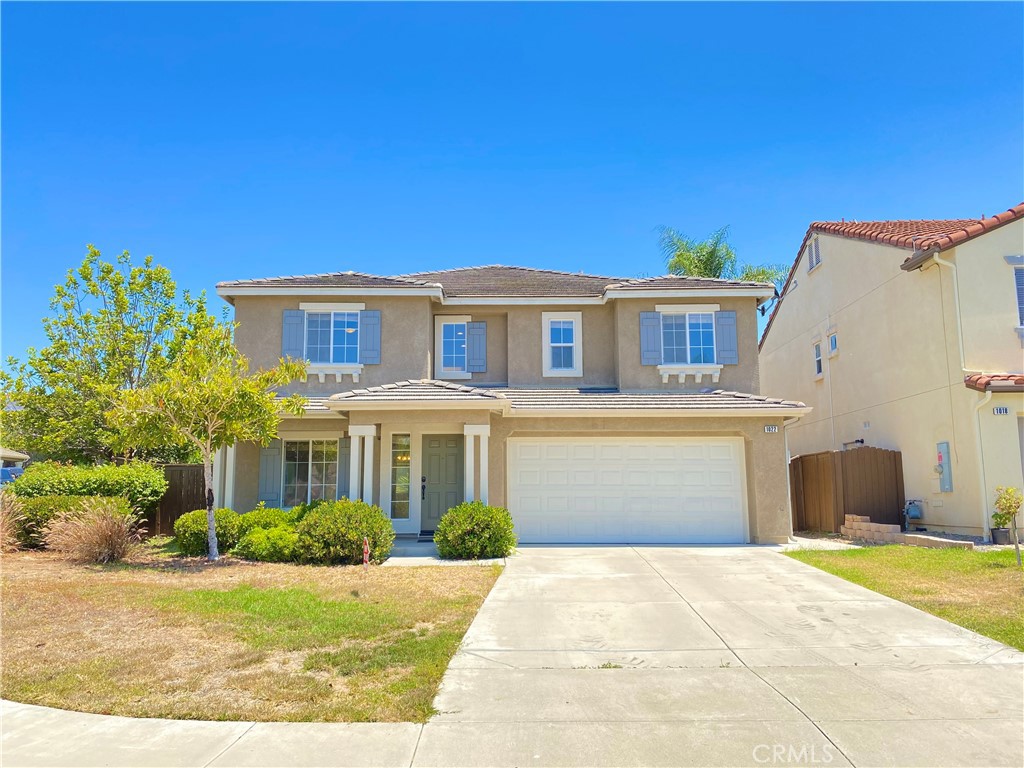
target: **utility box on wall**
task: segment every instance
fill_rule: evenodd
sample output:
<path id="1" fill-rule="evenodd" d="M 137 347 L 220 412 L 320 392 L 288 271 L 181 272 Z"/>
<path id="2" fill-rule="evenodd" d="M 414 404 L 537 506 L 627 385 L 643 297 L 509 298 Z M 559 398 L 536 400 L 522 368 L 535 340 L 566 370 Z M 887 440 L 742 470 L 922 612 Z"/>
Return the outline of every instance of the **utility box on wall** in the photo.
<path id="1" fill-rule="evenodd" d="M 953 488 L 952 482 L 950 452 L 949 442 L 944 442 L 937 443 L 937 459 L 936 470 L 939 475 L 939 491 L 945 493 L 952 492 Z"/>

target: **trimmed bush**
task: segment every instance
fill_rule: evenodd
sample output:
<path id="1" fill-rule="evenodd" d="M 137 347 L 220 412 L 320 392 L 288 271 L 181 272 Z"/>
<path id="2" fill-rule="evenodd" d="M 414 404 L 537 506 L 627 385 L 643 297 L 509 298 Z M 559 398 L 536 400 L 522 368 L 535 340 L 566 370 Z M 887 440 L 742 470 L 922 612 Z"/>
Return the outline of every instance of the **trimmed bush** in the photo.
<path id="1" fill-rule="evenodd" d="M 147 463 L 135 461 L 120 465 L 76 466 L 47 461 L 31 464 L 19 478 L 12 483 L 11 488 L 20 498 L 33 498 L 43 496 L 100 496 L 125 498 L 134 509 L 145 515 L 154 510 L 169 486 L 161 469 Z"/>
<path id="2" fill-rule="evenodd" d="M 50 495 L 18 499 L 22 508 L 22 516 L 18 530 L 18 538 L 21 545 L 27 548 L 44 548 L 47 528 L 56 517 L 79 509 L 84 502 L 94 502 L 112 497 L 106 497 L 71 495 Z M 126 499 L 115 499 L 121 502 L 126 503 Z"/>
<path id="3" fill-rule="evenodd" d="M 331 500 L 323 499 L 317 499 L 307 503 L 301 503 L 291 508 L 290 511 L 293 517 L 293 522 L 298 523 L 305 517 L 308 512 L 320 506 L 333 503 Z"/>
<path id="4" fill-rule="evenodd" d="M 342 499 L 338 501 L 320 504 L 309 510 L 298 524 L 296 530 L 298 536 L 297 549 L 298 559 L 305 562 L 323 564 L 361 564 L 363 559 L 363 538 L 369 539 L 370 559 L 378 564 L 388 557 L 393 545 L 395 533 L 390 520 L 379 507 L 355 500 Z"/>
<path id="5" fill-rule="evenodd" d="M 296 515 L 291 511 L 276 508 L 259 507 L 239 516 L 239 533 L 240 539 L 254 529 L 268 529 L 283 526 L 289 526 L 293 527 L 296 521 Z"/>
<path id="6" fill-rule="evenodd" d="M 281 525 L 274 527 L 254 527 L 241 537 L 232 554 L 245 559 L 268 562 L 289 562 L 294 560 L 298 537 L 294 528 L 288 525 Z"/>
<path id="7" fill-rule="evenodd" d="M 444 559 L 472 559 L 505 557 L 511 554 L 517 543 L 512 518 L 505 508 L 488 506 L 479 501 L 465 502 L 452 508 L 442 516 L 434 536 L 434 541 L 440 557 Z"/>
<path id="8" fill-rule="evenodd" d="M 78 497 L 77 508 L 59 514 L 51 522 L 46 532 L 45 541 L 49 548 L 64 554 L 73 561 L 85 563 L 103 563 L 118 562 L 134 554 L 140 546 L 142 530 L 139 526 L 139 513 L 133 510 L 125 499 L 93 497 L 89 498 Z"/>
<path id="9" fill-rule="evenodd" d="M 207 523 L 207 513 L 204 509 L 190 512 L 183 515 L 176 520 L 174 525 L 175 537 L 180 553 L 185 556 L 208 556 Z M 239 541 L 240 531 L 240 516 L 231 509 L 222 508 L 214 511 L 216 536 L 219 552 L 225 553 L 232 549 Z"/>

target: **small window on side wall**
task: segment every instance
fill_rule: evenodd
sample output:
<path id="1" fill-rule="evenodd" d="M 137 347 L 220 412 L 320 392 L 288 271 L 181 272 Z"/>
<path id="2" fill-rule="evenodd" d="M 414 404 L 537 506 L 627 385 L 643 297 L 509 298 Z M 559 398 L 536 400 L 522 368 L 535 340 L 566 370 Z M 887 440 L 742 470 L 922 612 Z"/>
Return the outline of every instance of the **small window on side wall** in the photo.
<path id="1" fill-rule="evenodd" d="M 806 248 L 806 253 L 808 268 L 809 272 L 815 269 L 821 262 L 820 244 L 819 240 L 816 236 L 812 241 L 809 242 Z"/>
<path id="2" fill-rule="evenodd" d="M 836 332 L 831 332 L 828 336 L 828 352 L 830 358 L 838 354 L 838 340 Z"/>
<path id="3" fill-rule="evenodd" d="M 820 341 L 813 343 L 814 369 L 816 378 L 821 378 L 823 374 L 822 345 Z"/>

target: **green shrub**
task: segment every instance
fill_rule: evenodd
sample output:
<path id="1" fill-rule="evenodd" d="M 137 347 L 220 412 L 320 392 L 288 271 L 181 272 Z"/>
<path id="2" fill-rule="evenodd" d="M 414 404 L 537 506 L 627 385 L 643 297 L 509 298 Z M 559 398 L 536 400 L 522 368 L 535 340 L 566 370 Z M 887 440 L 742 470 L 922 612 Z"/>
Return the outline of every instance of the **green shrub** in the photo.
<path id="1" fill-rule="evenodd" d="M 234 555 L 245 559 L 268 562 L 289 562 L 294 560 L 298 537 L 293 527 L 288 525 L 281 525 L 273 527 L 254 527 L 241 537 L 238 544 L 233 551 Z"/>
<path id="2" fill-rule="evenodd" d="M 315 499 L 308 503 L 301 503 L 291 508 L 290 512 L 293 516 L 295 524 L 299 522 L 311 511 L 323 505 L 335 503 L 327 499 Z"/>
<path id="3" fill-rule="evenodd" d="M 258 507 L 251 511 L 240 515 L 239 522 L 239 536 L 243 537 L 249 532 L 255 529 L 268 529 L 283 526 L 289 526 L 294 527 L 296 520 L 296 515 L 291 511 L 276 508 Z"/>
<path id="4" fill-rule="evenodd" d="M 110 497 L 90 497 L 78 495 L 49 495 L 37 497 L 20 498 L 22 514 L 17 533 L 20 544 L 27 548 L 40 548 L 44 546 L 47 528 L 56 516 L 79 510 L 84 502 L 93 502 Z M 125 499 L 117 499 L 118 502 L 126 503 Z"/>
<path id="5" fill-rule="evenodd" d="M 488 506 L 479 501 L 463 503 L 449 510 L 442 517 L 435 532 L 434 541 L 440 557 L 444 559 L 472 559 L 505 557 L 511 554 L 517 543 L 512 518 L 506 509 Z"/>
<path id="6" fill-rule="evenodd" d="M 297 547 L 298 559 L 306 562 L 324 564 L 362 564 L 364 536 L 369 540 L 371 561 L 378 563 L 386 559 L 392 549 L 395 533 L 391 522 L 380 508 L 361 501 L 344 499 L 338 501 L 320 504 L 309 510 L 298 524 L 296 529 L 298 537 Z"/>
<path id="7" fill-rule="evenodd" d="M 148 463 L 135 461 L 119 465 L 77 466 L 47 461 L 31 464 L 20 477 L 13 482 L 11 488 L 21 498 L 31 498 L 45 496 L 101 496 L 126 498 L 132 507 L 144 515 L 154 510 L 166 491 L 168 485 L 162 470 Z"/>
<path id="8" fill-rule="evenodd" d="M 174 525 L 175 536 L 180 553 L 185 556 L 204 556 L 208 554 L 207 524 L 207 510 L 196 510 L 180 516 Z M 215 527 L 218 548 L 221 553 L 227 552 L 238 543 L 240 534 L 240 516 L 231 509 L 218 509 L 214 511 Z"/>

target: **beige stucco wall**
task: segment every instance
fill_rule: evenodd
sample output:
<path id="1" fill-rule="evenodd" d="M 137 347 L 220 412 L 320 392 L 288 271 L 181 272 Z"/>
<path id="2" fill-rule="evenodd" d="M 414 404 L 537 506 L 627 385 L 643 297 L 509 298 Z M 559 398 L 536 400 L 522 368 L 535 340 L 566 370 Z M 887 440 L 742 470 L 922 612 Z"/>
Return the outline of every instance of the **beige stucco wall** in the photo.
<path id="1" fill-rule="evenodd" d="M 288 296 L 243 296 L 235 299 L 235 318 L 237 322 L 236 343 L 240 351 L 248 357 L 253 368 L 268 368 L 277 364 L 281 355 L 283 310 L 298 309 L 301 302 L 364 302 L 366 309 L 381 310 L 381 337 L 382 345 L 381 364 L 364 366 L 357 384 L 346 374 L 338 384 L 332 374 L 326 375 L 323 383 L 311 375 L 306 383 L 296 382 L 287 390 L 310 395 L 326 395 L 357 388 L 380 385 L 413 378 L 430 378 L 433 334 L 432 325 L 432 305 L 430 297 L 359 297 L 347 298 Z"/>
<path id="2" fill-rule="evenodd" d="M 662 391 L 697 390 L 710 387 L 756 394 L 760 394 L 759 365 L 757 351 L 757 323 L 756 300 L 752 298 L 719 298 L 709 295 L 707 299 L 697 300 L 649 299 L 617 299 L 614 303 L 618 351 L 617 373 L 620 389 L 636 391 Z M 697 385 L 691 375 L 683 385 L 679 384 L 676 377 L 670 377 L 669 383 L 663 383 L 656 366 L 641 366 L 640 361 L 639 321 L 641 312 L 654 311 L 657 305 L 680 305 L 718 303 L 721 310 L 734 310 L 737 314 L 738 365 L 724 365 L 718 383 L 714 383 L 707 376 Z M 778 392 L 766 391 L 773 396 L 778 396 Z"/>
<path id="3" fill-rule="evenodd" d="M 510 387 L 530 387 L 547 388 L 593 386 L 616 386 L 614 358 L 614 314 L 611 305 L 601 305 L 529 306 L 511 306 L 507 308 L 508 326 L 508 383 Z M 581 312 L 583 329 L 583 377 L 543 377 L 543 347 L 542 313 L 547 311 L 558 312 Z"/>
<path id="4" fill-rule="evenodd" d="M 1012 414 L 991 433 L 1001 442 L 985 452 L 986 476 L 983 480 L 975 407 L 982 395 L 964 388 L 952 274 L 944 267 L 905 272 L 899 268 L 909 251 L 864 241 L 819 235 L 823 263 L 810 274 L 802 261 L 795 274 L 796 285 L 786 294 L 760 353 L 762 388 L 773 395 L 802 400 L 815 410 L 788 430 L 792 455 L 840 449 L 855 442 L 902 451 L 906 496 L 924 500 L 925 527 L 982 535 L 994 485 L 991 474 L 1013 479 L 1013 465 L 1020 485 L 1020 450 Z M 959 267 L 961 308 L 968 365 L 991 371 L 1020 371 L 1022 362 L 1016 330 L 1016 300 L 1012 290 L 1012 271 L 1003 258 L 1004 250 L 1020 243 L 1020 234 L 988 240 L 1009 226 L 967 244 L 943 256 L 963 265 L 969 252 L 971 267 Z M 950 442 L 953 482 L 953 492 L 941 492 L 935 467 L 937 442 Z M 812 345 L 816 339 L 822 342 L 824 376 L 814 377 Z M 826 338 L 832 329 L 838 333 L 839 352 L 829 358 Z M 991 407 L 982 410 L 982 420 L 992 417 Z M 988 471 L 994 460 L 1003 468 Z"/>

